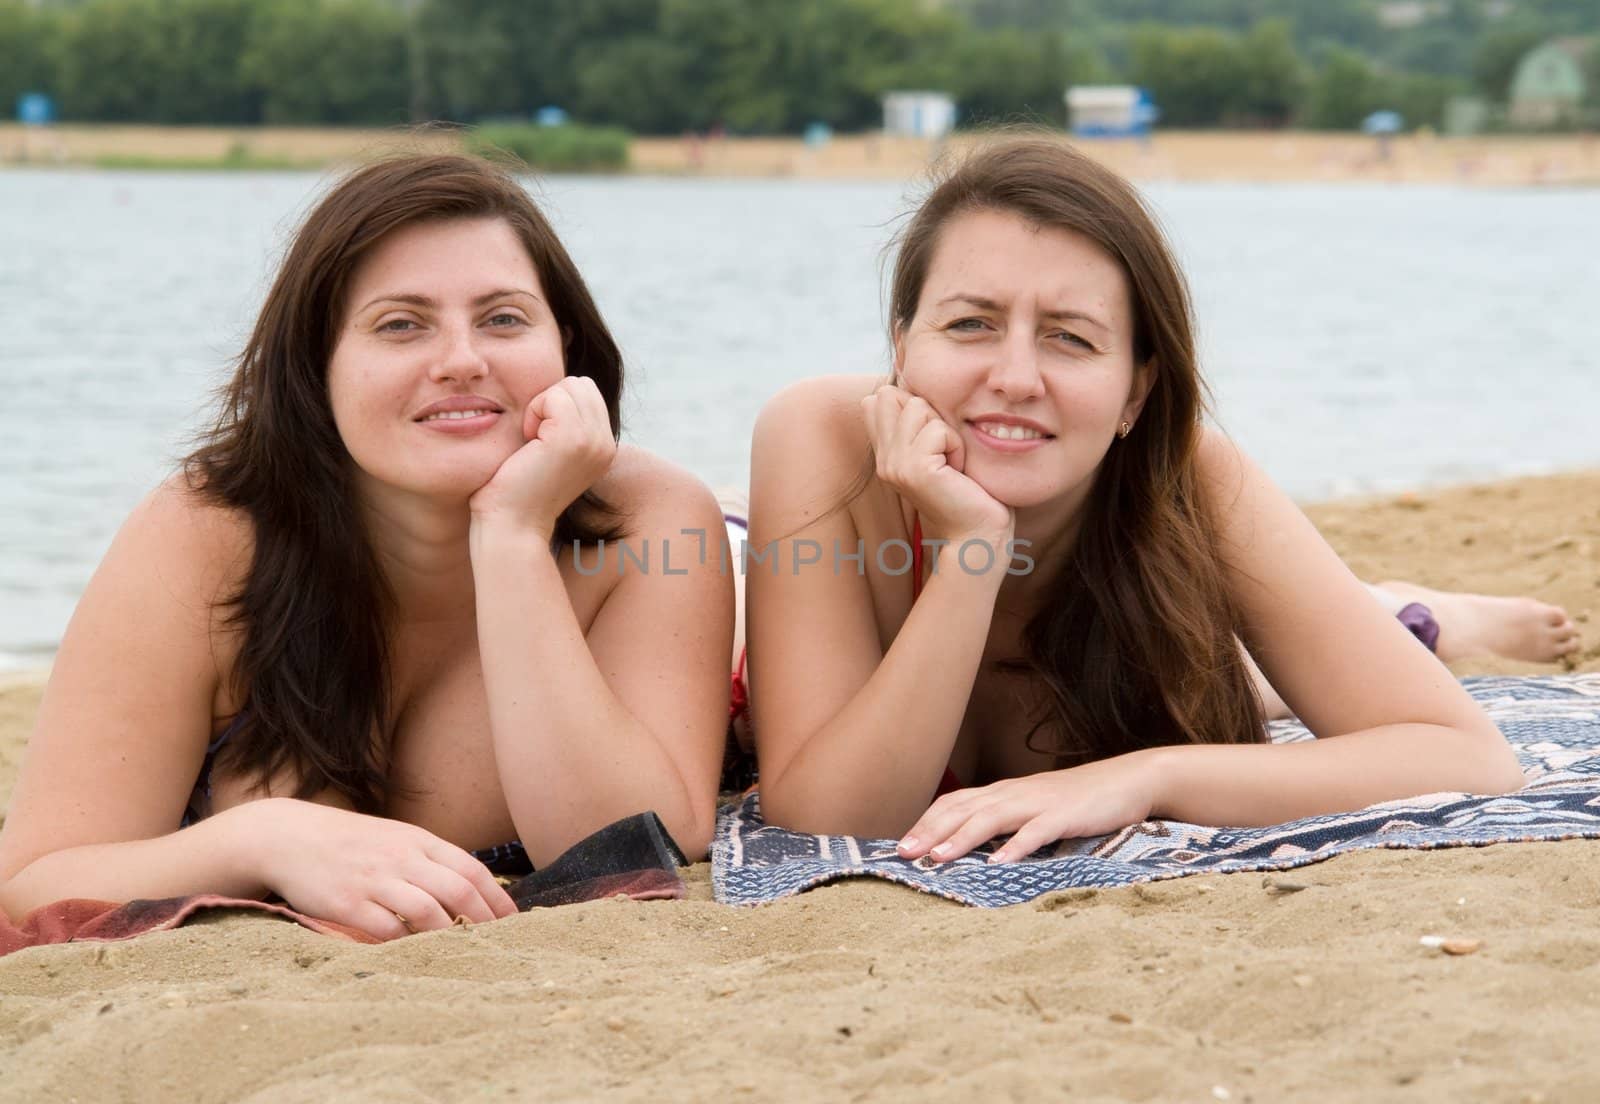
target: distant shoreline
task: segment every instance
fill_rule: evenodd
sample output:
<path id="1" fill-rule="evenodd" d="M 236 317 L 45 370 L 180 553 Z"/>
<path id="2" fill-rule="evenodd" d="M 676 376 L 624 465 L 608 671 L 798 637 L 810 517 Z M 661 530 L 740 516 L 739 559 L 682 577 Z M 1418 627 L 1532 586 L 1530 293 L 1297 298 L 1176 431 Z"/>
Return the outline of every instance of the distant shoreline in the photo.
<path id="1" fill-rule="evenodd" d="M 1304 132 L 1171 131 L 1158 133 L 1146 144 L 1125 140 L 1083 140 L 1074 143 L 1133 180 L 1149 182 L 1441 184 L 1504 187 L 1545 186 L 1600 187 L 1600 139 L 1593 135 L 1443 137 L 1424 133 L 1394 137 L 1384 158 L 1376 138 L 1350 133 Z M 0 168 L 39 166 L 168 170 L 318 171 L 399 149 L 443 151 L 461 149 L 459 131 L 320 128 L 256 128 L 63 125 L 39 130 L 0 123 Z M 840 136 L 815 149 L 797 138 L 635 138 L 630 150 L 630 174 L 683 177 L 863 180 L 909 180 L 920 174 L 945 146 L 929 141 L 869 134 Z M 947 145 L 958 149 L 982 137 L 959 133 Z"/>

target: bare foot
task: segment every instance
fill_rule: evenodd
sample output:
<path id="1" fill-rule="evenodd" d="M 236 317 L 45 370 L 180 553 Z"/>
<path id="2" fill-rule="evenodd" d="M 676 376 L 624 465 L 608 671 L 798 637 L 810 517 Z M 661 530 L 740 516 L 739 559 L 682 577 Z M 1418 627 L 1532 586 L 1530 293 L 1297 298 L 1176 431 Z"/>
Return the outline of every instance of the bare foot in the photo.
<path id="1" fill-rule="evenodd" d="M 1489 655 L 1537 663 L 1551 663 L 1578 651 L 1582 643 L 1578 631 L 1563 608 L 1525 597 L 1503 597 L 1457 592 L 1441 592 L 1407 582 L 1391 581 L 1380 584 L 1381 589 L 1407 602 L 1419 602 L 1429 607 L 1440 628 L 1436 651 L 1440 659 L 1447 662 L 1471 656 Z"/>

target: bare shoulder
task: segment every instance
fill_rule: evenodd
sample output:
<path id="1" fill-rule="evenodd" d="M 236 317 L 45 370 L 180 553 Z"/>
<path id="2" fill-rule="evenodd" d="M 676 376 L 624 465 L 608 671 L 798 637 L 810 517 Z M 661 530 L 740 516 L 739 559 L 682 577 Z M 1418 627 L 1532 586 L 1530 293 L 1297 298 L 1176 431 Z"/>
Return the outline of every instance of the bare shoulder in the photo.
<path id="1" fill-rule="evenodd" d="M 1240 546 L 1248 546 L 1262 536 L 1261 524 L 1275 530 L 1282 521 L 1281 512 L 1294 509 L 1286 497 L 1232 439 L 1219 430 L 1209 426 L 1202 429 L 1195 456 L 1200 491 L 1209 507 L 1219 536 L 1229 551 L 1237 552 Z"/>
<path id="2" fill-rule="evenodd" d="M 249 570 L 254 547 L 254 525 L 244 512 L 218 503 L 179 474 L 168 478 L 148 494 L 130 514 L 107 557 L 107 566 L 115 567 L 113 560 L 133 559 L 139 567 L 158 574 L 173 597 L 194 599 L 210 604 L 220 603 L 235 590 Z"/>
<path id="3" fill-rule="evenodd" d="M 226 623 L 227 603 L 250 567 L 252 525 L 244 515 L 214 504 L 178 476 L 150 492 L 129 515 L 85 589 L 62 638 L 13 799 L 0 877 L 53 848 L 161 835 L 176 824 L 218 719 L 237 710 L 228 679 L 238 649 L 238 630 Z"/>
<path id="4" fill-rule="evenodd" d="M 1210 496 L 1214 505 L 1224 508 L 1239 497 L 1253 466 L 1238 445 L 1222 431 L 1211 426 L 1203 426 L 1200 432 L 1195 454 L 1196 467 L 1202 486 Z"/>
<path id="5" fill-rule="evenodd" d="M 759 415 L 755 432 L 758 448 L 762 437 L 799 435 L 820 436 L 826 442 L 851 449 L 865 457 L 867 439 L 860 402 L 884 383 L 883 377 L 872 375 L 832 375 L 811 378 L 785 387 L 768 401 Z"/>
<path id="6" fill-rule="evenodd" d="M 622 445 L 610 469 L 594 489 L 625 516 L 625 529 L 646 533 L 675 533 L 682 528 L 721 524 L 721 511 L 714 495 L 707 485 L 685 468 L 637 446 Z"/>
<path id="7" fill-rule="evenodd" d="M 860 402 L 885 382 L 877 376 L 824 376 L 791 385 L 772 398 L 760 414 L 753 435 L 751 471 L 751 527 L 767 534 L 787 533 L 838 513 L 840 502 L 856 498 L 851 489 L 859 489 L 864 473 L 869 471 L 870 443 Z"/>

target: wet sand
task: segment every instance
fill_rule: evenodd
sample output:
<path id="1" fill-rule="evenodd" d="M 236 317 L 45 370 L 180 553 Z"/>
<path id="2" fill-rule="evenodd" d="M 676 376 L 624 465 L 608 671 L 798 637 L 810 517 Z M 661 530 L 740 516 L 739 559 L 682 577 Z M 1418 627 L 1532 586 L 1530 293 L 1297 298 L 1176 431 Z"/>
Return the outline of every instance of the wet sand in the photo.
<path id="1" fill-rule="evenodd" d="M 1578 1101 L 1591 1099 L 1600 1061 L 1591 1044 L 1600 1021 L 1600 842 L 1569 841 L 1432 852 L 1367 852 L 1297 870 L 1304 892 L 1272 893 L 1258 874 L 1192 877 L 1145 887 L 1059 894 L 1003 911 L 972 910 L 882 882 L 851 881 L 750 910 L 712 903 L 707 865 L 691 868 L 688 901 L 602 901 L 368 947 L 350 946 L 271 919 L 237 916 L 119 944 L 45 947 L 0 958 L 0 1101 L 263 1101 L 502 1099 L 960 1100 L 1019 1099 L 1238 1101 Z M 1565 605 L 1585 629 L 1577 670 L 1600 671 L 1600 471 L 1312 507 L 1312 517 L 1360 574 L 1496 593 L 1530 593 Z M 38 703 L 38 676 L 0 680 L 0 809 Z M 1456 957 L 1418 945 L 1425 933 L 1481 940 L 1477 953 Z M 1557 671 L 1556 667 L 1482 661 L 1457 666 L 1465 673 Z"/>

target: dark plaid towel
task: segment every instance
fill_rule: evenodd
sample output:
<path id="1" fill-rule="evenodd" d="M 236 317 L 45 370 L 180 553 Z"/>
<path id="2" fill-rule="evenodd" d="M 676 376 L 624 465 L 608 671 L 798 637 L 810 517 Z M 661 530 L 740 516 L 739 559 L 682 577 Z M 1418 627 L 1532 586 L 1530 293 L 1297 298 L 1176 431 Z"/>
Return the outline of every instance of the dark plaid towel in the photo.
<path id="1" fill-rule="evenodd" d="M 1380 804 L 1352 813 L 1310 817 L 1267 828 L 1214 828 L 1173 821 L 1147 821 L 1108 836 L 1060 842 L 1016 863 L 992 866 L 985 862 L 991 846 L 948 864 L 900 859 L 894 841 L 806 835 L 763 825 L 758 793 L 720 810 L 713 852 L 713 886 L 717 900 L 733 905 L 766 902 L 847 876 L 877 876 L 972 905 L 991 907 L 1024 903 L 1046 892 L 1077 887 L 1109 887 L 1194 874 L 1285 869 L 1309 864 L 1344 852 L 1374 848 L 1429 848 L 1577 838 L 1600 838 L 1600 674 L 1574 676 L 1469 678 L 1463 684 L 1497 723 L 1518 755 L 1529 783 L 1517 793 L 1492 798 L 1445 792 Z M 1311 739 L 1310 733 L 1296 721 L 1273 722 L 1270 733 L 1275 743 Z"/>
<path id="2" fill-rule="evenodd" d="M 547 866 L 509 887 L 508 892 L 520 911 L 625 895 L 636 900 L 682 898 L 686 889 L 677 869 L 685 863 L 684 857 L 654 812 L 647 812 L 615 822 L 580 841 Z M 379 940 L 358 929 L 303 914 L 282 904 L 207 894 L 156 900 L 139 900 L 123 904 L 91 900 L 64 900 L 36 908 L 15 925 L 0 911 L 0 956 L 28 947 L 72 941 L 114 941 L 180 926 L 200 913 L 222 909 L 262 912 L 291 920 L 317 932 L 370 944 Z"/>

